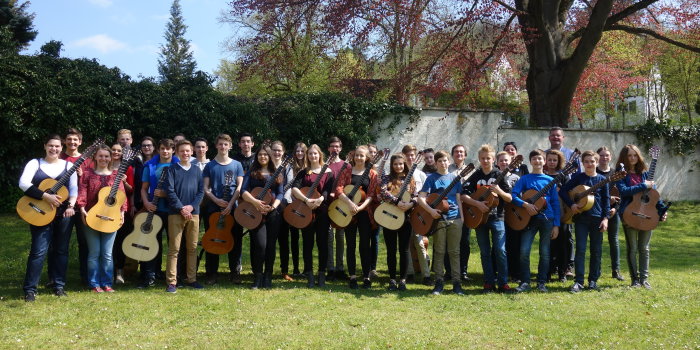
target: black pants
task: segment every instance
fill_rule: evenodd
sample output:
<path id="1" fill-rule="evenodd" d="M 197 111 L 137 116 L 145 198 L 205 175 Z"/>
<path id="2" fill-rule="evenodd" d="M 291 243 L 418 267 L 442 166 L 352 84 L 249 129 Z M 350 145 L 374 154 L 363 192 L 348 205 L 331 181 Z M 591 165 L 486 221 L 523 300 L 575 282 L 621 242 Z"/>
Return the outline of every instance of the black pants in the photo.
<path id="1" fill-rule="evenodd" d="M 520 278 L 519 255 L 521 239 L 521 231 L 512 229 L 507 225 L 505 225 L 506 239 L 506 248 L 507 266 L 509 274 L 512 280 L 517 280 Z"/>
<path id="2" fill-rule="evenodd" d="M 274 269 L 274 262 L 276 255 L 276 242 L 279 228 L 280 214 L 278 210 L 274 210 L 265 217 L 265 220 L 258 228 L 251 230 L 251 244 L 253 252 L 251 259 L 252 271 L 256 274 L 264 273 L 267 276 L 271 276 Z"/>
<path id="3" fill-rule="evenodd" d="M 409 247 L 411 239 L 411 227 L 407 217 L 403 225 L 397 230 L 389 230 L 385 228 L 383 230 L 384 239 L 387 249 L 387 263 L 390 279 L 396 280 L 396 254 L 398 248 L 399 256 L 399 263 L 400 279 L 406 279 L 410 257 L 409 252 Z"/>
<path id="4" fill-rule="evenodd" d="M 304 271 L 305 273 L 309 272 L 313 273 L 313 259 L 314 237 L 318 248 L 319 273 L 325 273 L 328 261 L 328 231 L 330 224 L 327 212 L 328 210 L 327 206 L 321 206 L 315 210 L 316 217 L 314 222 L 302 230 L 303 242 L 303 249 Z"/>
<path id="5" fill-rule="evenodd" d="M 356 241 L 358 230 L 359 232 L 359 248 L 363 277 L 368 279 L 371 268 L 372 257 L 371 248 L 371 235 L 373 234 L 370 221 L 369 215 L 366 210 L 362 210 L 355 215 L 356 221 L 345 228 L 346 240 L 346 257 L 349 275 L 351 276 L 356 275 Z"/>
<path id="6" fill-rule="evenodd" d="M 279 223 L 279 232 L 278 237 L 280 253 L 280 261 L 281 273 L 285 274 L 289 273 L 289 260 L 290 250 L 291 250 L 293 269 L 294 273 L 299 272 L 299 243 L 300 231 L 299 229 L 288 224 L 284 219 L 280 218 Z"/>
<path id="7" fill-rule="evenodd" d="M 156 233 L 156 237 L 158 249 L 158 252 L 153 260 L 146 262 L 140 262 L 141 275 L 143 279 L 154 279 L 156 276 L 156 272 L 160 272 L 162 267 L 162 262 L 163 258 L 162 253 L 162 244 L 163 232 L 166 232 L 167 237 L 169 237 L 168 232 L 168 213 L 156 211 L 155 214 L 162 220 L 163 224 L 162 228 Z"/>
<path id="8" fill-rule="evenodd" d="M 572 224 L 562 224 L 560 227 L 558 237 L 555 239 L 551 240 L 550 247 L 550 275 L 556 269 L 561 277 L 567 269 L 573 264 L 573 260 L 572 256 L 575 252 L 573 242 L 572 230 L 573 226 Z"/>

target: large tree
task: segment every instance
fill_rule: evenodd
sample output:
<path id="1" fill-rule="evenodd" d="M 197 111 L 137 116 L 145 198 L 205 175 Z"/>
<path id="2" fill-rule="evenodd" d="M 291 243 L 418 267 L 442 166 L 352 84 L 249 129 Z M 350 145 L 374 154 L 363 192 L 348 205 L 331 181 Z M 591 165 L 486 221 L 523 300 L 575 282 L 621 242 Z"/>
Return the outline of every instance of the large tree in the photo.
<path id="1" fill-rule="evenodd" d="M 182 11 L 179 0 L 174 0 L 170 9 L 170 19 L 166 27 L 164 36 L 166 43 L 160 47 L 160 57 L 158 61 L 158 69 L 161 81 L 166 82 L 177 82 L 194 76 L 196 65 L 190 46 L 190 41 L 185 38 L 187 27 L 182 16 Z"/>
<path id="2" fill-rule="evenodd" d="M 29 13 L 27 9 L 29 2 L 25 2 L 18 4 L 16 0 L 0 0 L 0 30 L 7 30 L 10 34 L 12 46 L 16 51 L 26 47 L 29 43 L 35 39 L 38 33 L 34 28 L 32 22 L 34 17 L 34 13 Z"/>

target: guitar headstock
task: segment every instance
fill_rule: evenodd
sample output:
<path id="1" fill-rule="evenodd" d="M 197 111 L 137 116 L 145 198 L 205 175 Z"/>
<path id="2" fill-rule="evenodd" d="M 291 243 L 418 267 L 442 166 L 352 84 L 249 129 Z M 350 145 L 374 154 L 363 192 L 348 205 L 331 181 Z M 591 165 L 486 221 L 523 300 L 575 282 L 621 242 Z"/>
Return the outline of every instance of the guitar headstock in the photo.
<path id="1" fill-rule="evenodd" d="M 225 186 L 230 186 L 233 182 L 233 172 L 232 170 L 228 170 L 225 174 L 224 178 L 224 182 Z"/>
<path id="2" fill-rule="evenodd" d="M 649 149 L 649 154 L 652 159 L 658 159 L 661 150 L 659 146 L 655 145 Z"/>
<path id="3" fill-rule="evenodd" d="M 122 157 L 122 162 L 130 162 L 138 156 L 141 152 L 136 150 L 132 148 L 126 148 L 123 150 Z"/>
<path id="4" fill-rule="evenodd" d="M 329 156 L 327 160 L 326 161 L 325 165 L 330 165 L 330 164 L 333 160 L 334 159 L 338 156 L 338 153 L 336 152 L 332 152 Z"/>
<path id="5" fill-rule="evenodd" d="M 521 155 L 517 155 L 516 157 L 512 159 L 510 164 L 508 166 L 509 171 L 511 171 L 511 172 L 518 168 L 522 164 L 523 160 L 523 156 Z"/>
<path id="6" fill-rule="evenodd" d="M 465 177 L 475 169 L 475 167 L 473 163 L 469 163 L 460 173 L 459 176 L 460 178 L 464 178 Z"/>
<path id="7" fill-rule="evenodd" d="M 283 159 L 280 166 L 283 167 L 285 167 L 292 163 L 293 157 L 290 156 L 285 154 L 283 157 Z"/>
<path id="8" fill-rule="evenodd" d="M 423 151 L 419 151 L 413 163 L 413 164 L 417 166 L 417 165 L 423 161 Z"/>
<path id="9" fill-rule="evenodd" d="M 626 177 L 627 173 L 624 169 L 620 171 L 618 171 L 610 175 L 610 181 L 615 182 L 620 180 Z"/>
<path id="10" fill-rule="evenodd" d="M 87 148 L 83 152 L 86 158 L 91 157 L 93 153 L 97 150 L 98 147 L 104 144 L 104 140 L 103 138 L 99 138 L 94 141 L 92 145 L 91 145 Z"/>

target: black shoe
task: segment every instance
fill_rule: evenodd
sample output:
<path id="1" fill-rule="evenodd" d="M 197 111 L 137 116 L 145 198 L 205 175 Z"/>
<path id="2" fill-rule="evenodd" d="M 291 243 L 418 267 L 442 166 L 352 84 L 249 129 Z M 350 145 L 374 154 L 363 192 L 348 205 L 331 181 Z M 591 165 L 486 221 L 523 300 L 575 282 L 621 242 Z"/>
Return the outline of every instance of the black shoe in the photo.
<path id="1" fill-rule="evenodd" d="M 588 289 L 593 290 L 598 290 L 598 286 L 596 281 L 589 281 L 588 285 Z"/>
<path id="2" fill-rule="evenodd" d="M 617 279 L 619 281 L 623 281 L 626 279 L 620 274 L 619 270 L 614 270 L 612 273 L 612 278 Z"/>
<path id="3" fill-rule="evenodd" d="M 263 288 L 270 289 L 272 288 L 272 276 L 268 275 L 264 275 L 262 285 Z"/>
<path id="4" fill-rule="evenodd" d="M 471 280 L 466 273 L 462 273 L 464 274 L 461 274 L 461 281 L 465 282 L 469 282 Z"/>
<path id="5" fill-rule="evenodd" d="M 464 292 L 461 287 L 461 283 L 459 282 L 453 282 L 453 288 L 452 290 L 453 294 L 460 295 L 464 295 Z"/>
<path id="6" fill-rule="evenodd" d="M 45 286 L 46 289 L 54 289 L 55 285 L 55 282 L 54 281 L 50 281 L 46 283 Z"/>
<path id="7" fill-rule="evenodd" d="M 300 269 L 294 269 L 293 272 L 292 277 L 296 278 L 300 278 L 303 277 L 302 273 L 298 270 Z"/>
<path id="8" fill-rule="evenodd" d="M 330 281 L 335 281 L 337 277 L 336 276 L 336 272 L 334 271 L 329 271 L 325 274 L 324 278 L 325 280 Z M 321 273 L 320 275 L 319 273 L 319 281 L 320 279 Z M 320 284 L 320 281 L 319 282 Z"/>
<path id="9" fill-rule="evenodd" d="M 398 284 L 398 291 L 405 291 L 407 290 L 406 283 L 405 281 L 401 280 Z"/>
<path id="10" fill-rule="evenodd" d="M 155 279 L 160 281 L 164 281 L 165 279 L 165 275 L 163 271 L 156 271 L 155 274 Z"/>
<path id="11" fill-rule="evenodd" d="M 640 282 L 642 286 L 648 290 L 651 290 L 652 288 L 652 287 L 648 281 L 646 280 L 641 280 L 641 282 Z"/>
<path id="12" fill-rule="evenodd" d="M 155 286 L 156 281 L 155 280 L 154 278 L 145 278 L 147 279 L 143 279 L 137 286 L 137 289 L 144 289 Z"/>
<path id="13" fill-rule="evenodd" d="M 414 283 L 415 281 L 415 276 L 412 274 L 408 275 L 407 275 L 406 279 L 406 283 Z"/>
<path id="14" fill-rule="evenodd" d="M 538 283 L 537 288 L 538 291 L 541 292 L 545 293 L 549 291 L 548 290 L 546 287 L 545 283 Z"/>
<path id="15" fill-rule="evenodd" d="M 26 292 L 24 298 L 25 302 L 34 302 L 36 298 L 36 294 L 33 292 Z"/>
<path id="16" fill-rule="evenodd" d="M 365 289 L 370 289 L 372 285 L 372 283 L 370 279 L 364 279 L 363 282 L 362 288 Z"/>
<path id="17" fill-rule="evenodd" d="M 307 286 L 308 288 L 312 288 L 315 287 L 315 280 L 313 272 L 308 272 L 307 275 Z"/>
<path id="18" fill-rule="evenodd" d="M 53 294 L 58 297 L 67 297 L 67 295 L 63 288 L 56 288 L 53 290 Z"/>
<path id="19" fill-rule="evenodd" d="M 257 273 L 256 272 L 255 277 L 253 284 L 251 285 L 251 289 L 257 289 L 262 288 L 263 284 L 263 276 L 261 273 Z"/>
<path id="20" fill-rule="evenodd" d="M 433 281 L 432 277 L 428 276 L 429 277 L 424 277 L 422 283 L 426 286 L 433 286 L 434 284 L 434 279 Z"/>
<path id="21" fill-rule="evenodd" d="M 633 279 L 630 286 L 633 288 L 636 288 L 641 287 L 641 282 L 640 284 L 639 280 L 635 280 Z"/>
<path id="22" fill-rule="evenodd" d="M 349 288 L 352 289 L 358 289 L 358 283 L 356 278 L 350 278 L 349 283 Z"/>
<path id="23" fill-rule="evenodd" d="M 321 287 L 325 287 L 326 277 L 326 275 L 322 272 L 320 272 L 318 278 L 318 286 Z"/>
<path id="24" fill-rule="evenodd" d="M 398 290 L 398 286 L 396 281 L 393 279 L 392 278 L 389 282 L 388 290 L 391 291 L 396 291 Z"/>
<path id="25" fill-rule="evenodd" d="M 441 279 L 436 279 L 434 287 L 431 293 L 433 295 L 439 295 L 443 292 L 444 286 L 443 280 Z"/>
<path id="26" fill-rule="evenodd" d="M 571 287 L 570 292 L 573 293 L 578 293 L 584 290 L 584 286 L 581 284 L 577 282 Z"/>
<path id="27" fill-rule="evenodd" d="M 242 284 L 242 279 L 240 273 L 236 271 L 230 273 L 229 278 L 230 282 L 231 282 L 234 284 Z"/>

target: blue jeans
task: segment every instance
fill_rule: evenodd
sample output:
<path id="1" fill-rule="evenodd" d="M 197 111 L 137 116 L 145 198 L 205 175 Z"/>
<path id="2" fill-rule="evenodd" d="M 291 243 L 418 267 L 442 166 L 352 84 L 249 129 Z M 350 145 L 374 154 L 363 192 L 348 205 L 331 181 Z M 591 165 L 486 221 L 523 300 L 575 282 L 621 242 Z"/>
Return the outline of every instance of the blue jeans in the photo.
<path id="1" fill-rule="evenodd" d="M 607 233 L 608 241 L 610 248 L 611 267 L 613 271 L 618 271 L 620 268 L 620 262 L 619 257 L 620 253 L 619 248 L 619 226 L 620 222 L 619 213 L 615 212 L 617 213 L 608 220 L 608 228 Z"/>
<path id="2" fill-rule="evenodd" d="M 96 231 L 86 225 L 85 229 L 86 239 L 89 249 L 87 265 L 88 271 L 88 283 L 91 288 L 100 287 L 112 286 L 114 265 L 112 257 L 112 250 L 116 235 L 116 231 L 108 234 Z"/>
<path id="3" fill-rule="evenodd" d="M 67 248 L 70 237 L 70 226 L 71 218 L 66 218 L 58 215 L 49 225 L 41 226 L 36 226 L 30 225 L 30 230 L 32 237 L 30 252 L 27 261 L 27 267 L 23 287 L 24 293 L 31 292 L 36 293 L 42 270 L 44 261 L 51 245 L 53 240 L 58 240 L 57 245 L 65 249 L 52 249 L 52 254 L 50 254 L 49 264 L 56 264 L 51 268 L 53 276 L 48 277 L 53 278 L 56 287 L 63 288 L 65 284 L 68 255 L 68 250 Z"/>
<path id="4" fill-rule="evenodd" d="M 589 235 L 590 237 L 590 256 L 588 281 L 596 282 L 601 274 L 602 243 L 603 235 L 599 228 L 602 218 L 583 215 L 579 215 L 575 221 L 575 236 L 576 240 L 575 257 L 575 282 L 582 284 L 584 283 L 586 246 Z"/>
<path id="5" fill-rule="evenodd" d="M 530 271 L 530 253 L 534 238 L 538 231 L 540 232 L 539 251 L 538 274 L 537 283 L 545 283 L 548 279 L 550 252 L 550 247 L 551 233 L 553 226 L 553 222 L 540 215 L 531 218 L 528 227 L 523 230 L 520 249 L 520 256 L 521 278 L 522 283 L 530 283 L 531 274 Z"/>
<path id="6" fill-rule="evenodd" d="M 498 285 L 503 285 L 507 283 L 508 274 L 505 247 L 505 229 L 503 220 L 499 220 L 496 218 L 490 218 L 487 223 L 479 226 L 475 229 L 477 241 L 480 249 L 481 262 L 484 273 L 484 284 L 496 285 L 496 276 L 494 272 L 494 265 L 492 259 L 492 245 L 498 274 Z M 489 233 L 491 233 L 491 240 L 489 240 Z"/>

